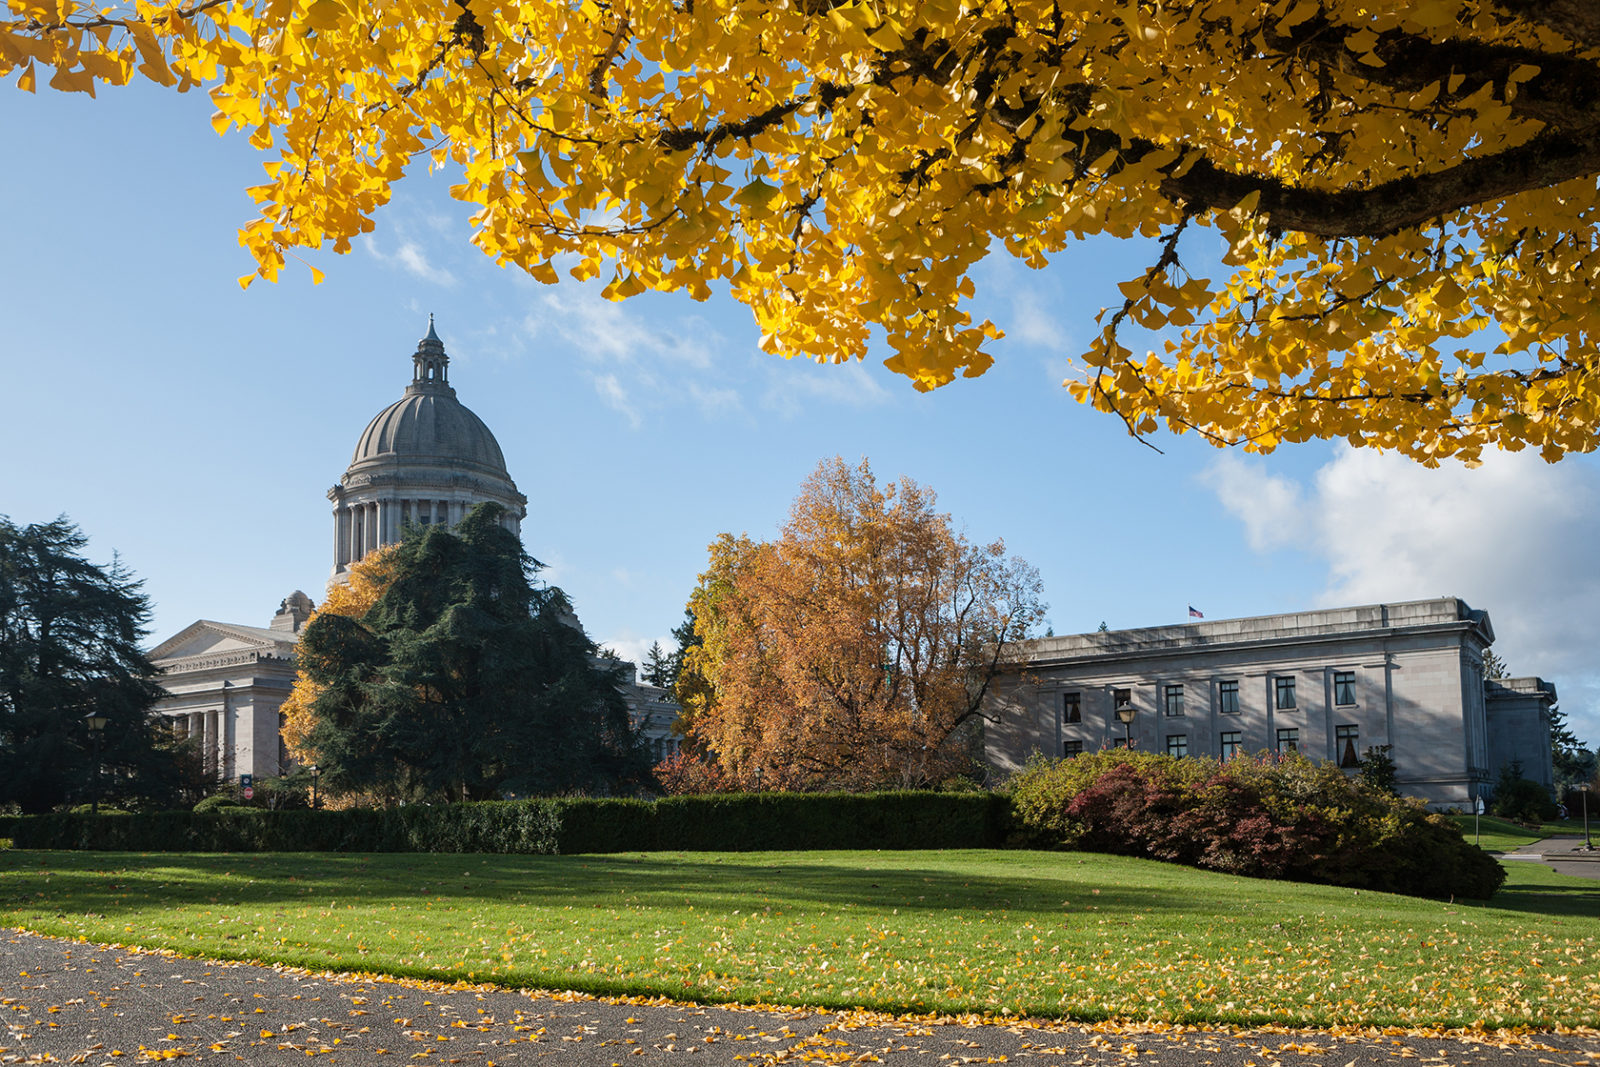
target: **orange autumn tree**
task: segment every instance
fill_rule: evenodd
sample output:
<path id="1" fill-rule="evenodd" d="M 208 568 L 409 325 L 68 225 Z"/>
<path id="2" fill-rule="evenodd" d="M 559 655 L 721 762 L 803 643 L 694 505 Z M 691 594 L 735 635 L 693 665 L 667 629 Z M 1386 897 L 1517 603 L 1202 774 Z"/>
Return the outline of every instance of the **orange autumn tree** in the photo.
<path id="1" fill-rule="evenodd" d="M 1536 448 L 1547 458 L 1595 449 L 1600 429 L 1600 302 L 1592 298 L 1600 257 L 1600 4 L 1567 0 L 459 0 L 10 0 L 0 21 L 0 71 L 20 88 L 91 92 L 140 77 L 180 90 L 209 87 L 218 131 L 237 130 L 269 156 L 241 241 L 269 280 L 301 249 L 349 251 L 409 169 L 447 166 L 483 252 L 542 281 L 603 278 L 610 298 L 663 289 L 703 299 L 722 288 L 752 310 L 766 351 L 832 362 L 863 358 L 879 326 L 891 368 L 922 390 L 986 372 L 1000 328 L 971 314 L 980 260 L 1004 252 L 1035 268 L 1090 237 L 1144 241 L 1148 268 L 1128 272 L 1066 382 L 1073 395 L 1145 432 L 1164 427 L 1260 451 L 1317 437 L 1398 450 L 1430 464 L 1449 454 L 1473 461 L 1485 447 Z M 1190 269 L 1224 254 L 1218 278 Z"/>
<path id="2" fill-rule="evenodd" d="M 332 614 L 358 620 L 369 611 L 392 581 L 392 567 L 396 546 L 388 545 L 368 554 L 349 568 L 344 581 L 331 581 L 324 600 L 307 621 L 307 627 L 318 615 Z M 323 689 L 309 677 L 302 663 L 290 696 L 279 709 L 283 718 L 282 735 L 289 755 L 299 764 L 308 765 L 317 762 L 318 756 L 307 744 L 307 737 L 313 724 L 313 705 Z M 297 646 L 297 657 L 304 657 L 305 651 Z"/>
<path id="3" fill-rule="evenodd" d="M 704 643 L 690 650 L 683 669 L 700 680 L 685 714 L 691 733 L 735 780 L 747 787 L 791 789 L 925 786 L 965 771 L 989 683 L 1012 650 L 1043 616 L 1036 569 L 1006 552 L 1003 541 L 976 545 L 955 529 L 949 515 L 937 512 L 935 492 L 907 478 L 880 488 L 866 460 L 853 468 L 836 458 L 825 462 L 806 480 L 776 541 L 765 542 L 724 534 L 710 547 L 710 563 L 689 603 Z"/>

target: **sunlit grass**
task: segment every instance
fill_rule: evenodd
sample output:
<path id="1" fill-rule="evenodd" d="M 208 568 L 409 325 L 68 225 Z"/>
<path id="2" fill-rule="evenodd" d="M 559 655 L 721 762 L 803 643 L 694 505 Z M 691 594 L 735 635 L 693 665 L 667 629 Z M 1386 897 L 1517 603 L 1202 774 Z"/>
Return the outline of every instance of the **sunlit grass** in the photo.
<path id="1" fill-rule="evenodd" d="M 1071 853 L 991 852 L 837 852 L 575 856 L 110 854 L 12 851 L 0 854 L 0 922 L 44 933 L 304 966 L 697 1000 L 868 1007 L 901 1012 L 986 1011 L 1051 1016 L 1290 1024 L 1539 1025 L 1600 1023 L 1600 884 L 1509 863 L 1511 881 L 1492 905 L 1437 902 L 1343 889 L 1243 879 L 1140 860 Z"/>
<path id="2" fill-rule="evenodd" d="M 1519 824 L 1509 820 L 1487 815 L 1476 817 L 1470 814 L 1447 816 L 1460 827 L 1466 840 L 1479 845 L 1484 851 L 1501 852 L 1513 852 L 1525 845 L 1536 842 L 1548 835 L 1544 832 L 1527 830 Z"/>

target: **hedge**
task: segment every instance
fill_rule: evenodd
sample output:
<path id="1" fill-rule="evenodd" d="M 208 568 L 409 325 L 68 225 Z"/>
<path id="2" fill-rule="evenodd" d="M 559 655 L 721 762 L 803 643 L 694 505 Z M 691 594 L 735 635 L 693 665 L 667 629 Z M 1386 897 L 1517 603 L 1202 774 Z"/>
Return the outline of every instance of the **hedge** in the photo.
<path id="1" fill-rule="evenodd" d="M 520 801 L 335 811 L 228 809 L 212 812 L 169 812 L 113 816 L 62 814 L 0 818 L 0 838 L 11 837 L 16 848 L 128 851 L 278 852 L 289 851 L 517 853 L 599 853 L 633 851 L 740 851 L 767 850 L 995 848 L 1005 844 L 1010 801 L 1002 795 L 900 792 L 872 794 L 728 794 L 670 797 L 656 801 L 610 798 L 548 798 Z"/>

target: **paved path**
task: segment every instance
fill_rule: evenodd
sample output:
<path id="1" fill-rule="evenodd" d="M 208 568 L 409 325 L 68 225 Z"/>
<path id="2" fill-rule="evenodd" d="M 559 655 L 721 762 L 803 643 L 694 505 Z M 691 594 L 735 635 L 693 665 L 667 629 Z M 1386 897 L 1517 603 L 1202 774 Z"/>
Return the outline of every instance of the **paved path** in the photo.
<path id="1" fill-rule="evenodd" d="M 1591 852 L 1583 848 L 1586 839 L 1581 835 L 1557 835 L 1523 846 L 1514 852 L 1503 855 L 1504 859 L 1544 862 L 1560 874 L 1600 880 L 1600 851 Z M 1600 833 L 1593 833 L 1590 839 L 1600 845 Z"/>
<path id="2" fill-rule="evenodd" d="M 547 1063 L 553 1067 L 644 1067 L 669 1061 L 699 1067 L 759 1067 L 773 1062 L 942 1066 L 1004 1062 L 1035 1067 L 1289 1067 L 1374 1067 L 1412 1058 L 1421 1067 L 1600 1067 L 1600 1033 L 1541 1035 L 1506 1040 L 1282 1032 L 1206 1033 L 1154 1028 L 1036 1027 L 998 1024 L 897 1024 L 830 1013 L 762 1011 L 663 1004 L 628 1004 L 520 992 L 306 974 L 272 967 L 187 960 L 0 930 L 0 1064 L 50 1062 L 107 1065 L 184 1058 L 275 1067 L 324 1057 L 327 1064 L 398 1066 L 415 1061 L 470 1065 Z"/>

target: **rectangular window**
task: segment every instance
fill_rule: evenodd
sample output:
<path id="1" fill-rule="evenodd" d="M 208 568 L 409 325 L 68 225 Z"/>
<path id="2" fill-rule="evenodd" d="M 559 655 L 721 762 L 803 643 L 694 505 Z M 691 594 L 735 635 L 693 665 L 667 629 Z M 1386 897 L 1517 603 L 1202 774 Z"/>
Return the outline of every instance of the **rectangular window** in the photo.
<path id="1" fill-rule="evenodd" d="M 1356 704 L 1355 687 L 1355 672 L 1334 672 L 1334 704 L 1341 706 L 1352 706 Z"/>
<path id="2" fill-rule="evenodd" d="M 1063 694 L 1062 722 L 1066 724 L 1081 723 L 1081 696 L 1079 692 L 1069 692 Z"/>
<path id="3" fill-rule="evenodd" d="M 1277 733 L 1277 752 L 1280 756 L 1288 753 L 1298 751 L 1298 728 L 1278 728 Z"/>
<path id="4" fill-rule="evenodd" d="M 1113 739 L 1111 747 L 1115 749 L 1129 748 L 1129 740 L 1125 737 L 1118 737 Z"/>
<path id="5" fill-rule="evenodd" d="M 1187 753 L 1187 735 L 1181 734 L 1166 735 L 1167 755 L 1175 757 L 1185 757 Z"/>
<path id="6" fill-rule="evenodd" d="M 1163 696 L 1165 715 L 1169 717 L 1178 717 L 1184 715 L 1183 685 L 1164 685 Z"/>
<path id="7" fill-rule="evenodd" d="M 1220 736 L 1220 753 L 1222 761 L 1227 761 L 1239 755 L 1242 745 L 1242 731 L 1223 731 Z"/>
<path id="8" fill-rule="evenodd" d="M 1218 709 L 1220 714 L 1239 714 L 1239 684 L 1237 680 L 1219 681 L 1218 692 Z"/>
<path id="9" fill-rule="evenodd" d="M 1274 681 L 1275 697 L 1275 708 L 1279 710 L 1291 710 L 1296 707 L 1295 698 L 1295 679 L 1291 677 L 1275 677 Z"/>
<path id="10" fill-rule="evenodd" d="M 1063 755 L 1068 758 L 1077 756 L 1083 754 L 1083 741 L 1079 740 L 1066 740 L 1064 743 Z"/>
<path id="11" fill-rule="evenodd" d="M 1115 688 L 1112 690 L 1113 704 L 1113 710 L 1120 708 L 1131 706 L 1131 689 L 1125 688 Z"/>
<path id="12" fill-rule="evenodd" d="M 1361 765 L 1358 753 L 1359 730 L 1357 724 L 1336 725 L 1336 744 L 1340 768 L 1357 768 Z"/>

